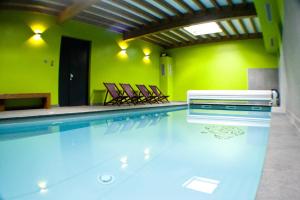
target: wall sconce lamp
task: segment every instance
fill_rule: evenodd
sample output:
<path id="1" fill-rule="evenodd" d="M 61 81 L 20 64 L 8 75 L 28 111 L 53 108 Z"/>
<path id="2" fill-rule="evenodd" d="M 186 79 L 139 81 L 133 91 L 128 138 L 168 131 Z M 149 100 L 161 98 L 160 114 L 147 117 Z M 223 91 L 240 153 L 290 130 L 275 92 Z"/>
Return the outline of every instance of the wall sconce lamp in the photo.
<path id="1" fill-rule="evenodd" d="M 34 40 L 41 40 L 42 39 L 41 36 L 41 32 L 35 32 L 34 36 L 33 37 Z"/>
<path id="2" fill-rule="evenodd" d="M 143 48 L 144 58 L 143 56 L 143 61 L 145 64 L 149 64 L 150 62 L 150 58 L 151 50 L 148 48 Z"/>
<path id="3" fill-rule="evenodd" d="M 122 59 L 127 59 L 128 58 L 127 51 L 125 48 L 122 48 L 120 52 L 119 50 L 118 57 Z"/>
<path id="4" fill-rule="evenodd" d="M 145 64 L 149 64 L 150 62 L 150 55 L 145 55 L 143 59 L 143 61 Z"/>

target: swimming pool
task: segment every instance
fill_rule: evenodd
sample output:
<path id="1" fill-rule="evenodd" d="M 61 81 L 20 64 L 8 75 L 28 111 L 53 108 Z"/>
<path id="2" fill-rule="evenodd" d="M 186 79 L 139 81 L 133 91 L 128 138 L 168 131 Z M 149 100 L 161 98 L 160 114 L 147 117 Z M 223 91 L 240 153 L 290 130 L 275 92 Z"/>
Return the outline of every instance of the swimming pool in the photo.
<path id="1" fill-rule="evenodd" d="M 139 111 L 116 114 L 97 115 L 74 117 L 58 117 L 54 119 L 39 120 L 35 119 L 22 123 L 0 124 L 0 199 L 20 199 L 24 200 L 47 199 L 55 199 L 118 200 L 122 199 L 135 200 L 166 199 L 179 200 L 250 200 L 254 199 L 261 175 L 268 138 L 270 112 L 235 111 L 176 108 L 177 109 L 163 109 L 152 111 Z"/>

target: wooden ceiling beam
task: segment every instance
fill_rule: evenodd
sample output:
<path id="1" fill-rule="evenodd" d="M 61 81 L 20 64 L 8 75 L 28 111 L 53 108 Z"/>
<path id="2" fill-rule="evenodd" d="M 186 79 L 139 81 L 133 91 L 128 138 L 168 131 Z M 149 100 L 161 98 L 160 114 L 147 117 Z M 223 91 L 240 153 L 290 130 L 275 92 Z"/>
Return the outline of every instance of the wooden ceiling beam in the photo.
<path id="1" fill-rule="evenodd" d="M 185 15 L 180 18 L 175 17 L 174 19 L 167 22 L 162 22 L 158 24 L 154 24 L 149 26 L 146 26 L 142 29 L 137 30 L 128 32 L 123 34 L 123 38 L 124 40 L 137 38 L 142 36 L 159 32 L 173 29 L 195 24 L 211 21 L 215 21 L 224 20 L 228 19 L 235 18 L 249 17 L 256 16 L 256 11 L 254 6 L 255 5 L 251 3 L 246 6 L 235 6 L 234 8 L 226 7 L 220 10 L 214 9 L 209 9 L 205 12 L 198 12 L 193 15 Z"/>
<path id="2" fill-rule="evenodd" d="M 141 39 L 147 42 L 155 44 L 164 48 L 167 46 L 168 46 L 168 45 L 158 42 L 157 41 L 152 39 L 148 37 L 146 38 L 147 37 L 142 37 Z"/>
<path id="3" fill-rule="evenodd" d="M 187 14 L 191 14 L 194 13 L 194 10 L 187 4 L 183 1 L 181 0 L 172 0 L 174 1 L 181 7 L 189 13 Z"/>
<path id="4" fill-rule="evenodd" d="M 162 40 L 159 36 L 153 35 L 150 36 L 146 36 L 146 38 L 151 38 L 151 39 L 161 43 L 165 45 L 165 46 L 169 46 L 173 44 L 169 42 L 166 42 L 163 38 Z"/>
<path id="5" fill-rule="evenodd" d="M 239 33 L 237 29 L 234 24 L 233 24 L 231 20 L 227 20 L 227 22 L 230 27 L 234 33 L 235 35 L 239 35 Z"/>
<path id="6" fill-rule="evenodd" d="M 86 10 L 83 12 L 92 16 L 95 16 L 100 18 L 104 18 L 108 20 L 112 21 L 116 23 L 118 23 L 131 28 L 139 28 L 139 25 L 131 23 L 130 23 L 127 21 L 117 17 L 108 13 L 101 12 L 97 12 L 97 13 Z M 102 19 L 98 19 L 99 21 Z"/>
<path id="7" fill-rule="evenodd" d="M 190 40 L 193 41 L 197 40 L 197 37 L 191 34 L 183 29 L 178 29 L 178 32 L 182 34 Z"/>
<path id="8" fill-rule="evenodd" d="M 228 6 L 233 7 L 233 3 L 232 0 L 227 0 L 227 2 Z"/>
<path id="9" fill-rule="evenodd" d="M 211 0 L 209 1 L 213 4 L 215 8 L 219 10 L 220 8 L 221 10 L 221 8 L 217 1 L 215 0 Z"/>
<path id="10" fill-rule="evenodd" d="M 170 30 L 170 32 L 179 37 L 185 41 L 187 42 L 190 41 L 189 38 L 184 36 L 176 30 Z"/>
<path id="11" fill-rule="evenodd" d="M 76 19 L 83 22 L 90 24 L 97 25 L 112 31 L 120 33 L 124 33 L 123 32 L 128 30 L 128 29 L 118 25 L 114 25 L 113 22 L 103 19 L 101 21 L 87 17 L 80 15 L 79 15 L 74 18 Z"/>
<path id="12" fill-rule="evenodd" d="M 223 42 L 227 41 L 240 40 L 255 39 L 262 38 L 262 34 L 260 33 L 256 33 L 252 34 L 243 34 L 238 37 L 234 37 L 226 38 L 228 37 L 217 38 L 209 40 L 199 40 L 192 42 L 188 44 L 179 44 L 175 46 L 167 47 L 166 47 L 167 49 L 183 47 L 190 46 L 190 45 L 203 44 L 215 42 Z"/>
<path id="13" fill-rule="evenodd" d="M 204 35 L 206 36 L 206 40 L 211 40 L 215 38 L 208 34 Z"/>
<path id="14" fill-rule="evenodd" d="M 225 36 L 230 37 L 230 34 L 227 30 L 222 24 L 221 22 L 217 22 L 217 23 L 222 30 L 225 35 Z"/>
<path id="15" fill-rule="evenodd" d="M 179 36 L 173 32 L 171 31 L 166 32 L 168 33 L 168 35 L 172 36 L 174 38 L 180 42 L 180 43 L 184 43 L 188 41 L 188 39 L 185 39 Z"/>
<path id="16" fill-rule="evenodd" d="M 250 23 L 254 31 L 254 33 L 258 33 L 258 30 L 255 24 L 254 19 L 252 16 L 250 19 Z"/>
<path id="17" fill-rule="evenodd" d="M 161 11 L 161 10 L 150 3 L 146 2 L 148 1 L 135 0 L 131 0 L 134 2 L 137 4 L 138 4 L 149 10 L 153 13 L 155 13 L 155 14 L 167 19 L 167 18 L 171 17 L 163 11 Z M 132 6 L 134 6 L 133 4 Z"/>
<path id="18" fill-rule="evenodd" d="M 60 23 L 62 23 L 69 19 L 71 19 L 80 13 L 84 10 L 86 9 L 96 2 L 98 0 L 86 0 L 84 1 L 79 1 L 75 2 L 69 6 L 67 7 L 61 12 L 58 15 L 57 21 Z"/>
<path id="19" fill-rule="evenodd" d="M 125 17 L 116 13 L 104 8 L 101 7 L 103 6 L 93 6 L 92 8 L 84 11 L 83 12 L 89 13 L 93 14 L 97 16 L 101 16 L 103 15 L 111 18 L 118 21 L 120 23 L 133 25 L 134 27 L 138 27 L 144 24 L 137 21 L 130 19 L 128 19 Z"/>
<path id="20" fill-rule="evenodd" d="M 112 13 L 119 14 L 117 15 L 122 16 L 127 19 L 130 20 L 138 22 L 141 24 L 143 24 L 147 25 L 149 22 L 143 18 L 136 15 L 130 13 L 130 12 L 122 10 L 121 8 L 115 7 L 110 4 L 106 4 L 105 2 L 100 2 L 102 3 L 96 6 L 92 6 L 93 8 L 97 8 L 100 7 L 109 11 Z"/>
<path id="21" fill-rule="evenodd" d="M 245 6 L 246 6 L 248 2 L 246 1 L 248 0 L 242 0 L 242 5 Z"/>
<path id="22" fill-rule="evenodd" d="M 132 11 L 133 13 L 137 13 L 139 15 L 151 20 L 151 21 L 155 22 L 159 22 L 160 20 L 161 19 L 157 17 L 152 15 L 145 11 L 139 8 L 133 6 L 125 1 L 115 0 L 109 0 L 116 5 L 117 5 L 123 8 L 123 9 Z"/>
<path id="23" fill-rule="evenodd" d="M 173 13 L 177 16 L 181 16 L 183 14 L 178 10 L 171 4 L 167 2 L 159 0 L 154 0 L 155 2 L 159 4 L 166 9 Z"/>
<path id="24" fill-rule="evenodd" d="M 246 33 L 244 34 L 248 34 L 248 32 L 247 28 L 242 20 L 243 19 L 238 19 L 238 22 L 242 28 L 242 30 Z"/>
<path id="25" fill-rule="evenodd" d="M 180 40 L 179 40 L 169 35 L 169 33 L 163 32 L 160 33 L 160 34 L 171 40 L 173 43 L 179 43 L 182 41 Z"/>
<path id="26" fill-rule="evenodd" d="M 159 34 L 161 33 L 156 33 L 158 34 L 152 35 L 150 36 L 161 40 L 162 41 L 163 41 L 168 44 L 171 45 L 174 43 L 172 42 L 167 38 L 161 35 Z"/>
<path id="27" fill-rule="evenodd" d="M 203 11 L 205 11 L 207 9 L 205 5 L 201 2 L 198 0 L 192 0 L 194 4 L 195 4 Z"/>
<path id="28" fill-rule="evenodd" d="M 10 9 L 17 10 L 34 11 L 49 14 L 53 15 L 57 15 L 61 11 L 53 8 L 52 8 L 44 6 L 32 4 L 30 3 L 22 4 L 24 3 L 8 2 L 0 2 L 0 10 L 5 10 Z"/>

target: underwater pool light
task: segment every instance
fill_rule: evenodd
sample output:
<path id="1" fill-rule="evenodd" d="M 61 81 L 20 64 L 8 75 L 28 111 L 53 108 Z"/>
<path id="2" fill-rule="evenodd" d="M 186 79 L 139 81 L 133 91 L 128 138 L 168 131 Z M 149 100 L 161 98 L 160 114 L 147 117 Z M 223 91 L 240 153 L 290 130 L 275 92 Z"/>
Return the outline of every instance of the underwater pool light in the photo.
<path id="1" fill-rule="evenodd" d="M 121 168 L 126 168 L 128 165 L 128 157 L 127 156 L 123 156 L 120 160 L 121 164 Z"/>
<path id="2" fill-rule="evenodd" d="M 41 193 L 47 192 L 48 188 L 47 190 L 47 182 L 45 181 L 39 181 L 37 185 L 38 185 L 39 188 Z"/>
<path id="3" fill-rule="evenodd" d="M 212 194 L 218 186 L 220 182 L 220 181 L 215 180 L 202 177 L 196 177 L 196 176 L 191 178 L 182 185 L 185 188 L 200 192 L 206 193 L 208 194 Z"/>
<path id="4" fill-rule="evenodd" d="M 144 151 L 144 159 L 147 160 L 150 158 L 150 149 L 149 148 L 145 148 Z"/>

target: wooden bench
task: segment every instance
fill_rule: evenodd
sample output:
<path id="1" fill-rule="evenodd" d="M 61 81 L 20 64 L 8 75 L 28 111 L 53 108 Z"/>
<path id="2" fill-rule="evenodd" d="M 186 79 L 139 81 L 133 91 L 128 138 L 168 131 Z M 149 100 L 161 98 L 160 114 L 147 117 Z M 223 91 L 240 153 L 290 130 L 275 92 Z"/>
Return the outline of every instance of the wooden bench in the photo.
<path id="1" fill-rule="evenodd" d="M 4 111 L 5 109 L 5 100 L 14 99 L 42 99 L 43 103 L 43 108 L 48 109 L 50 108 L 51 102 L 51 97 L 50 93 L 20 93 L 18 94 L 0 94 L 0 111 Z"/>

